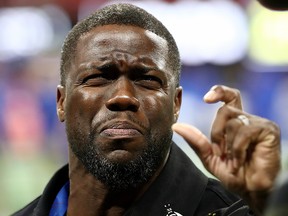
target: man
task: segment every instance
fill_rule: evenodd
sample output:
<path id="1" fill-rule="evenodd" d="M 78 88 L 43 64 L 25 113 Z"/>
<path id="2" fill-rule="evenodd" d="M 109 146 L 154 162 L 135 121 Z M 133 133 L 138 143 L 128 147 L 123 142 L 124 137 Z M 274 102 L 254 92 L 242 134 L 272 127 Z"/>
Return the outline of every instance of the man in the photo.
<path id="1" fill-rule="evenodd" d="M 206 103 L 225 102 L 218 112 L 212 128 L 211 141 L 195 128 L 188 125 L 176 123 L 181 105 L 182 89 L 179 85 L 180 67 L 179 53 L 173 37 L 159 21 L 142 9 L 128 4 L 116 4 L 99 10 L 75 26 L 65 40 L 62 52 L 61 65 L 61 84 L 57 89 L 57 112 L 60 121 L 65 122 L 69 148 L 69 164 L 58 171 L 49 183 L 41 196 L 14 215 L 114 215 L 151 215 L 155 216 L 168 215 L 251 215 L 250 209 L 260 216 L 267 198 L 271 190 L 280 165 L 279 130 L 272 122 L 243 112 L 239 91 L 223 86 L 215 86 L 205 95 Z M 239 194 L 245 201 L 225 189 L 218 181 L 208 178 L 199 171 L 191 161 L 172 141 L 172 128 L 186 140 L 197 153 L 207 169 L 222 181 L 228 189 Z M 245 202 L 249 203 L 249 209 Z"/>

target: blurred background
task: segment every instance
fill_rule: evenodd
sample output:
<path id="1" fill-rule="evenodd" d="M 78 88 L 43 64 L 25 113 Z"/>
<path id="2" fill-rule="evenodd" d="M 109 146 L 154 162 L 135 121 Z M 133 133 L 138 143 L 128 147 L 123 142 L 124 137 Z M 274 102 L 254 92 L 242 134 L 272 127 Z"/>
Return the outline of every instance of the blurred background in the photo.
<path id="1" fill-rule="evenodd" d="M 64 125 L 58 122 L 56 112 L 56 87 L 59 82 L 59 62 L 61 46 L 66 34 L 77 21 L 82 19 L 94 10 L 108 4 L 121 1 L 93 0 L 0 0 L 0 192 L 0 215 L 6 216 L 18 209 L 39 195 L 53 173 L 61 166 L 67 162 L 67 146 Z M 288 28 L 288 12 L 277 12 L 266 9 L 254 0 L 170 0 L 136 1 L 128 1 L 140 6 L 153 14 L 164 23 L 174 36 L 179 47 L 183 66 L 181 84 L 184 89 L 183 104 L 179 121 L 193 124 L 209 136 L 211 124 L 220 105 L 205 104 L 201 98 L 214 84 L 224 84 L 241 90 L 245 111 L 271 119 L 281 126 L 282 134 L 283 170 L 288 168 Z M 174 139 L 201 168 L 199 160 L 188 146 L 179 136 L 175 135 Z"/>

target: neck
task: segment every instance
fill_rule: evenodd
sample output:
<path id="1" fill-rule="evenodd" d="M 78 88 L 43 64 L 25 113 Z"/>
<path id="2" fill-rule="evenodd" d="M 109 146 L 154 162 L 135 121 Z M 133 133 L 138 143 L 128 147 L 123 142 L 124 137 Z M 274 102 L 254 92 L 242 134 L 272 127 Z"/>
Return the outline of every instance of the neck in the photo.
<path id="1" fill-rule="evenodd" d="M 117 216 L 124 215 L 124 212 L 137 200 L 138 200 L 149 187 L 157 177 L 163 168 L 167 160 L 168 155 L 159 168 L 151 178 L 148 182 L 136 188 L 132 188 L 121 192 L 116 192 L 112 191 L 104 184 L 87 171 L 83 165 L 74 154 L 70 150 L 69 155 L 69 165 L 70 191 L 68 205 L 67 215 L 72 216 L 80 215 L 91 216 L 97 215 L 98 216 Z"/>

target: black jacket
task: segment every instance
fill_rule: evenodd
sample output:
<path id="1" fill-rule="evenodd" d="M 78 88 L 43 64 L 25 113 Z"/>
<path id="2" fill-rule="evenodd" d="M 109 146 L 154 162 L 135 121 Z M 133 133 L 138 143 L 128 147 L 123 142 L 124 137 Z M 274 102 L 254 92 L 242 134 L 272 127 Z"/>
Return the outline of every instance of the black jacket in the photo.
<path id="1" fill-rule="evenodd" d="M 190 216 L 195 215 L 232 216 L 246 216 L 250 215 L 248 207 L 236 196 L 225 190 L 219 181 L 208 178 L 200 171 L 180 148 L 173 143 L 170 156 L 163 170 L 151 186 L 137 202 L 127 210 L 124 216 L 158 216 L 175 215 Z M 62 187 L 68 180 L 68 164 L 58 171 L 49 182 L 42 195 L 19 211 L 13 214 L 13 216 L 26 216 L 30 215 L 37 216 L 48 216 L 52 205 L 57 194 Z"/>

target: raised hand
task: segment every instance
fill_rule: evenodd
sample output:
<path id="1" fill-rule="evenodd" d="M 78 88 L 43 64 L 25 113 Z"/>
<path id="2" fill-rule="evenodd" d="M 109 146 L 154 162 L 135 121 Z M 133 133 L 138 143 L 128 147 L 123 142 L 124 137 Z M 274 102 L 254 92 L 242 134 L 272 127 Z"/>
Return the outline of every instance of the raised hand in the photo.
<path id="1" fill-rule="evenodd" d="M 266 119 L 243 112 L 239 90 L 219 85 L 213 87 L 204 97 L 204 101 L 208 103 L 224 102 L 224 104 L 218 111 L 212 127 L 210 140 L 196 128 L 190 125 L 179 123 L 174 124 L 172 129 L 183 137 L 194 150 L 197 154 L 208 171 L 218 178 L 227 188 L 239 194 L 249 203 L 256 213 L 260 213 L 264 208 L 264 204 L 266 199 L 273 187 L 274 181 L 280 169 L 280 131 L 276 124 Z"/>

